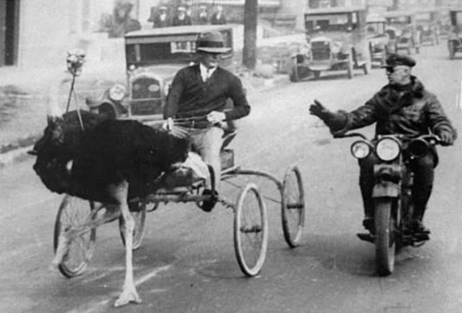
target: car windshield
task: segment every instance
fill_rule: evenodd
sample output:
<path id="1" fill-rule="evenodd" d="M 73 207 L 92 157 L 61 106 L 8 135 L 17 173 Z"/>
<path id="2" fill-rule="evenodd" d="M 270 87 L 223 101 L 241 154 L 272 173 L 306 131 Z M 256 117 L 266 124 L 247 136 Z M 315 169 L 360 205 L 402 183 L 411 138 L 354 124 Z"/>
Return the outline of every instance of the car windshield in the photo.
<path id="1" fill-rule="evenodd" d="M 334 14 L 312 15 L 307 15 L 305 21 L 306 30 L 309 32 L 324 31 L 349 31 L 357 28 L 358 23 L 357 14 L 344 13 L 342 14 Z"/>
<path id="2" fill-rule="evenodd" d="M 178 63 L 189 62 L 193 57 L 195 50 L 195 41 L 175 41 L 171 42 L 164 42 L 141 44 L 126 45 L 126 55 L 128 64 L 141 64 Z"/>
<path id="3" fill-rule="evenodd" d="M 126 43 L 126 52 L 127 68 L 134 66 L 145 66 L 159 64 L 177 64 L 181 63 L 186 64 L 192 62 L 196 59 L 195 55 L 196 51 L 196 39 L 198 34 L 194 34 L 192 35 L 173 36 L 153 37 L 143 37 L 139 39 L 133 39 Z M 224 31 L 222 32 L 225 42 L 225 46 L 232 47 L 232 38 L 229 31 Z M 225 58 L 229 57 L 231 53 L 228 55 L 224 55 Z"/>
<path id="4" fill-rule="evenodd" d="M 409 16 L 400 16 L 398 17 L 388 17 L 387 19 L 387 23 L 390 24 L 410 24 L 411 22 L 411 17 Z"/>
<path id="5" fill-rule="evenodd" d="M 428 22 L 432 21 L 432 16 L 430 12 L 425 12 L 427 13 L 420 13 L 416 14 L 416 20 L 420 22 Z"/>
<path id="6" fill-rule="evenodd" d="M 385 23 L 379 22 L 369 22 L 371 23 L 367 23 L 367 31 L 368 35 L 379 35 L 384 34 L 385 30 Z"/>

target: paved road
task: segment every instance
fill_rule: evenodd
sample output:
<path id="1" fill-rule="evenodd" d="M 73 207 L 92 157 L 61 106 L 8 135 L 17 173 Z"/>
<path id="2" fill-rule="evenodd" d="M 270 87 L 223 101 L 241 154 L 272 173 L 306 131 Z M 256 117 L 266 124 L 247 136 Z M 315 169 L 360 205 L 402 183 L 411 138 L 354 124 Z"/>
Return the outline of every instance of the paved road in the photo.
<path id="1" fill-rule="evenodd" d="M 269 210 L 270 230 L 268 255 L 261 275 L 252 279 L 243 278 L 235 259 L 232 243 L 232 212 L 219 207 L 207 215 L 191 204 L 162 206 L 155 212 L 148 215 L 146 236 L 142 246 L 135 254 L 135 278 L 144 304 L 126 306 L 117 312 L 261 312 L 360 313 L 364 312 L 423 313 L 458 313 L 462 311 L 462 217 L 460 212 L 462 176 L 460 164 L 461 147 L 460 140 L 453 148 L 439 148 L 441 158 L 426 224 L 432 229 L 432 241 L 418 249 L 408 249 L 399 255 L 395 272 L 389 277 L 381 278 L 375 275 L 373 246 L 358 240 L 354 234 L 361 231 L 362 210 L 357 179 L 358 169 L 355 161 L 349 154 L 350 140 L 334 140 L 323 125 L 307 113 L 307 106 L 315 97 L 333 109 L 351 109 L 361 104 L 386 81 L 383 70 L 374 70 L 367 77 L 359 71 L 352 81 L 342 74 L 327 76 L 318 81 L 308 81 L 279 87 L 252 96 L 253 111 L 251 117 L 244 121 L 239 136 L 233 144 L 238 162 L 244 167 L 268 172 L 281 179 L 289 164 L 298 164 L 303 173 L 307 206 L 306 227 L 302 246 L 294 250 L 288 248 L 283 240 L 275 186 L 260 179 L 256 182 L 264 193 Z M 84 276 L 68 280 L 47 268 L 52 258 L 52 232 L 54 219 L 61 197 L 47 192 L 31 169 L 32 158 L 22 163 L 1 169 L 0 191 L 2 199 L 0 205 L 1 252 L 0 257 L 0 312 L 100 313 L 116 311 L 111 307 L 122 287 L 124 271 L 124 250 L 119 237 L 117 224 L 113 223 L 99 228 L 95 255 Z M 423 48 L 415 72 L 431 90 L 437 94 L 457 127 L 462 130 L 461 112 L 457 107 L 460 89 L 460 61 L 448 61 L 444 46 Z M 225 184 L 223 194 L 233 200 L 239 189 Z"/>

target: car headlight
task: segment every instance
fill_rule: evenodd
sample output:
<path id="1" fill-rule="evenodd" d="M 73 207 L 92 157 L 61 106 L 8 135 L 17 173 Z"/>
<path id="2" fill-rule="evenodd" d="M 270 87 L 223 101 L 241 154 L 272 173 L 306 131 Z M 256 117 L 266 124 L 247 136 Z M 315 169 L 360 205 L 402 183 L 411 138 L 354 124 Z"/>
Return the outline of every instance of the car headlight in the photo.
<path id="1" fill-rule="evenodd" d="M 120 84 L 116 84 L 110 88 L 108 97 L 113 101 L 120 101 L 125 97 L 125 93 L 126 91 L 124 86 Z"/>
<path id="2" fill-rule="evenodd" d="M 358 159 L 362 159 L 368 157 L 372 149 L 369 143 L 365 141 L 360 141 L 362 140 L 354 142 L 351 146 L 351 152 L 354 157 Z"/>
<path id="3" fill-rule="evenodd" d="M 399 141 L 393 138 L 384 138 L 379 140 L 376 146 L 376 151 L 377 155 L 381 160 L 386 161 L 391 161 L 397 158 L 399 155 L 401 151 L 401 145 Z"/>

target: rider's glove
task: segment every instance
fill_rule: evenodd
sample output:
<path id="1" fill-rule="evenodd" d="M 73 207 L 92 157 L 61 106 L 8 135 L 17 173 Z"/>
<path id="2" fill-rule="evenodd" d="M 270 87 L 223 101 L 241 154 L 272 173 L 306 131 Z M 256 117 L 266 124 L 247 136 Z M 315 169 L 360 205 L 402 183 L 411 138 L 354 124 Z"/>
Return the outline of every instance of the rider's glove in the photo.
<path id="1" fill-rule="evenodd" d="M 309 110 L 311 115 L 314 115 L 318 117 L 333 131 L 338 130 L 344 127 L 346 123 L 346 117 L 342 114 L 337 114 L 330 111 L 322 105 L 319 101 L 315 100 L 314 99 L 314 104 L 311 104 Z"/>
<path id="2" fill-rule="evenodd" d="M 441 140 L 441 144 L 444 146 L 448 146 L 453 145 L 454 141 L 454 137 L 452 133 L 450 131 L 446 130 L 441 130 L 438 134 Z"/>
<path id="3" fill-rule="evenodd" d="M 314 104 L 311 104 L 309 110 L 311 115 L 314 115 L 318 117 L 324 121 L 327 125 L 327 122 L 333 118 L 334 113 L 331 112 L 320 103 L 319 101 L 315 100 L 314 99 Z"/>

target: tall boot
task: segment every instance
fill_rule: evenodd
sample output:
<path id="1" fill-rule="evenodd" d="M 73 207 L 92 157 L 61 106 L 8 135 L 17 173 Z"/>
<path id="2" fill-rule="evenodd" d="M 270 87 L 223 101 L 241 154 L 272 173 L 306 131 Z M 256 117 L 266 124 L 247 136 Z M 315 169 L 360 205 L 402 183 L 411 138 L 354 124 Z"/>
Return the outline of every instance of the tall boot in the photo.
<path id="1" fill-rule="evenodd" d="M 427 208 L 427 204 L 431 194 L 432 190 L 432 186 L 421 187 L 419 188 L 414 185 L 413 192 L 414 209 L 412 213 L 412 225 L 415 231 L 429 233 L 429 230 L 424 226 L 423 221 L 424 216 Z"/>
<path id="2" fill-rule="evenodd" d="M 374 219 L 373 221 L 374 211 L 374 201 L 372 197 L 373 184 L 370 184 L 366 182 L 360 182 L 360 186 L 362 198 L 363 202 L 364 214 L 363 226 L 368 230 L 372 232 L 373 231 Z"/>

